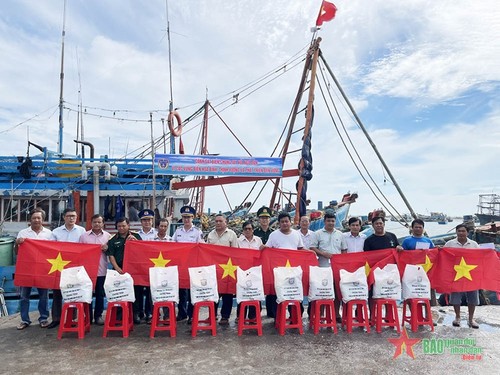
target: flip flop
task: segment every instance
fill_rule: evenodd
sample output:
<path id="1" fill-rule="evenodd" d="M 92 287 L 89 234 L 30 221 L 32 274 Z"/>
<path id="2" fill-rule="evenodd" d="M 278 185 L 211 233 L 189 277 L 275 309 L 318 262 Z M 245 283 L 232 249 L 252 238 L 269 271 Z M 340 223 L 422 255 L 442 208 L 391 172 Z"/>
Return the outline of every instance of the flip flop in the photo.
<path id="1" fill-rule="evenodd" d="M 19 330 L 24 330 L 24 329 L 29 327 L 29 324 L 24 322 L 22 322 L 16 327 L 18 331 Z"/>
<path id="2" fill-rule="evenodd" d="M 42 328 L 47 328 L 49 324 L 49 322 L 47 321 L 42 321 L 39 323 L 41 329 Z"/>
<path id="3" fill-rule="evenodd" d="M 460 327 L 460 320 L 457 319 L 453 321 L 452 325 L 455 327 Z"/>
<path id="4" fill-rule="evenodd" d="M 479 329 L 479 325 L 473 320 L 471 321 L 469 321 L 468 324 L 469 327 L 475 329 Z"/>

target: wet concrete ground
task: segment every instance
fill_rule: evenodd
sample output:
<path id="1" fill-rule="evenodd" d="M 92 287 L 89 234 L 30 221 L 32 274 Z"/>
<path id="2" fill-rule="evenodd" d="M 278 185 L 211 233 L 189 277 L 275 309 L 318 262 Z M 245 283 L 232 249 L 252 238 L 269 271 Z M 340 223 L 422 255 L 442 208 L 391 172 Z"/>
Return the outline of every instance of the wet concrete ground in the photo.
<path id="1" fill-rule="evenodd" d="M 328 374 L 399 374 L 404 373 L 421 374 L 464 373 L 498 374 L 500 364 L 500 306 L 479 306 L 476 312 L 476 319 L 480 326 L 479 330 L 469 329 L 466 324 L 466 307 L 462 307 L 462 328 L 451 327 L 453 316 L 451 307 L 433 307 L 433 315 L 438 324 L 433 333 L 427 326 L 414 333 L 408 327 L 408 336 L 413 339 L 432 339 L 425 344 L 421 341 L 413 346 L 415 359 L 404 353 L 393 360 L 396 347 L 387 340 L 401 336 L 393 330 L 386 327 L 380 335 L 373 330 L 369 334 L 357 328 L 351 335 L 339 328 L 338 334 L 323 330 L 316 336 L 307 327 L 308 318 L 304 318 L 304 335 L 299 335 L 296 330 L 287 331 L 284 337 L 277 334 L 271 319 L 264 318 L 264 336 L 258 337 L 254 331 L 247 331 L 239 338 L 233 316 L 229 327 L 217 326 L 217 336 L 213 337 L 207 332 L 200 332 L 197 338 L 192 338 L 190 328 L 185 322 L 179 323 L 177 337 L 171 338 L 161 331 L 154 340 L 149 338 L 149 326 L 145 324 L 136 326 L 128 339 L 121 338 L 118 333 L 113 333 L 107 338 L 102 338 L 103 326 L 93 326 L 83 340 L 76 339 L 76 334 L 65 334 L 62 340 L 57 340 L 57 329 L 50 330 L 42 329 L 36 324 L 22 331 L 17 331 L 16 327 L 20 320 L 18 314 L 0 319 L 0 374 L 39 374 L 43 373 L 102 374 L 262 374 Z M 444 352 L 431 355 L 429 349 L 439 350 L 445 339 L 469 339 L 467 349 L 481 352 L 481 359 L 465 360 L 458 354 L 451 354 L 451 348 L 442 348 Z M 34 323 L 37 316 L 33 313 Z M 458 345 L 452 345 L 457 351 Z"/>

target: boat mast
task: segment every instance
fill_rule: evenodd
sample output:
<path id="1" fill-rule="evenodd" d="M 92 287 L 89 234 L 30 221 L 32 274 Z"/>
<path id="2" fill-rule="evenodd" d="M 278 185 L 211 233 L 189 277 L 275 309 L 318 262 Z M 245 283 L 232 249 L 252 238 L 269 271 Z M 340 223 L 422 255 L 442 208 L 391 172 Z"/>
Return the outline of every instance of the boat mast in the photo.
<path id="1" fill-rule="evenodd" d="M 320 56 L 325 66 L 335 83 L 341 94 L 355 118 L 362 131 L 367 139 L 388 175 L 405 204 L 409 210 L 411 215 L 415 219 L 419 218 L 413 209 L 400 187 L 376 146 L 355 110 L 341 86 L 339 82 L 320 51 Z"/>
<path id="2" fill-rule="evenodd" d="M 290 119 L 290 123 L 287 134 L 280 156 L 282 159 L 282 164 L 284 168 L 287 153 L 288 154 L 299 150 L 288 151 L 291 138 L 294 132 L 293 130 L 301 101 L 303 93 L 304 93 L 307 80 L 308 72 L 311 67 L 311 63 L 315 50 L 319 48 L 320 37 L 317 40 L 313 41 L 310 48 L 307 53 L 301 80 L 299 86 L 296 98 L 293 105 L 291 118 Z M 274 187 L 269 206 L 272 210 L 277 200 L 276 196 L 279 190 L 281 193 L 280 184 L 281 178 L 274 179 Z"/>
<path id="3" fill-rule="evenodd" d="M 303 133 L 303 147 L 311 147 L 305 145 L 310 139 L 310 133 L 312 124 L 314 108 L 313 109 L 314 99 L 314 93 L 316 82 L 316 71 L 318 58 L 320 49 L 318 48 L 321 41 L 321 38 L 317 38 L 312 47 L 312 51 L 311 77 L 309 85 L 309 89 L 306 113 L 306 120 Z M 305 183 L 307 183 L 307 179 L 304 176 L 304 172 L 305 162 L 303 156 L 299 163 L 299 179 L 297 185 L 297 202 L 295 207 L 296 211 L 294 218 L 294 224 L 298 224 L 301 216 L 306 214 L 306 212 L 301 212 L 300 208 L 302 205 L 302 191 Z"/>
<path id="4" fill-rule="evenodd" d="M 61 49 L 61 58 L 60 81 L 60 85 L 59 108 L 59 134 L 58 149 L 58 153 L 62 154 L 63 150 L 63 130 L 64 126 L 63 119 L 63 93 L 64 71 L 64 48 L 65 30 L 66 8 L 66 0 L 64 1 L 63 20 L 62 38 Z"/>

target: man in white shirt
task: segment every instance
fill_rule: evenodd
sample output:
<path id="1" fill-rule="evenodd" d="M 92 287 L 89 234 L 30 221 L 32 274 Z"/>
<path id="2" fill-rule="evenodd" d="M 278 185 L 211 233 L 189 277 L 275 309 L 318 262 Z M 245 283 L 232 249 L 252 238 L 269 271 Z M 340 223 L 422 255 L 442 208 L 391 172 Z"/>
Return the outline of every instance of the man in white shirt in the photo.
<path id="1" fill-rule="evenodd" d="M 207 237 L 207 243 L 223 246 L 234 247 L 239 247 L 239 244 L 237 236 L 235 232 L 227 227 L 227 220 L 225 216 L 221 214 L 217 214 L 215 217 L 215 229 L 210 232 Z M 231 314 L 234 295 L 226 293 L 221 293 L 220 296 L 222 300 L 220 325 L 229 325 L 229 318 Z M 216 302 L 216 311 L 219 304 Z"/>
<path id="2" fill-rule="evenodd" d="M 102 215 L 98 214 L 91 217 L 92 229 L 80 236 L 80 243 L 97 244 L 101 245 L 101 251 L 102 249 L 98 270 L 95 288 L 95 307 L 93 311 L 91 309 L 91 323 L 93 318 L 94 323 L 98 325 L 104 325 L 104 321 L 102 317 L 102 314 L 104 310 L 104 296 L 105 298 L 104 284 L 106 276 L 108 264 L 108 258 L 106 254 L 108 247 L 108 242 L 111 237 L 110 233 L 103 230 L 104 226 L 104 219 Z"/>
<path id="3" fill-rule="evenodd" d="M 347 253 L 353 253 L 360 252 L 364 251 L 363 248 L 366 237 L 365 233 L 360 233 L 361 229 L 361 220 L 357 217 L 351 217 L 348 222 L 348 224 L 350 231 L 343 234 L 347 247 Z"/>
<path id="4" fill-rule="evenodd" d="M 342 233 L 335 229 L 336 215 L 333 210 L 326 210 L 324 217 L 324 228 L 314 232 L 314 240 L 312 241 L 311 248 L 317 254 L 320 267 L 330 267 L 330 259 L 333 254 L 339 254 L 347 252 L 347 245 L 344 237 Z M 337 322 L 341 322 L 340 309 L 340 299 L 335 299 L 334 303 Z"/>
<path id="5" fill-rule="evenodd" d="M 43 222 L 45 218 L 45 211 L 40 208 L 35 208 L 30 215 L 30 227 L 23 229 L 18 234 L 15 243 L 15 249 L 17 254 L 19 245 L 23 243 L 25 239 L 48 240 L 52 240 L 52 232 L 43 226 Z M 17 327 L 18 330 L 22 330 L 28 327 L 31 323 L 29 315 L 30 299 L 32 287 L 20 287 L 20 306 L 21 322 Z M 42 288 L 37 288 L 39 297 L 38 307 L 39 315 L 39 323 L 41 328 L 45 328 L 49 325 L 48 320 L 49 315 L 48 304 L 48 289 Z"/>
<path id="6" fill-rule="evenodd" d="M 479 290 L 474 291 L 462 292 L 455 292 L 451 293 L 449 303 L 453 305 L 456 316 L 455 320 L 451 323 L 454 327 L 460 327 L 460 323 L 461 319 L 460 314 L 460 308 L 463 294 L 466 297 L 469 315 L 468 320 L 468 326 L 471 328 L 478 329 L 479 325 L 475 322 L 473 318 L 476 306 L 479 305 Z M 451 248 L 474 249 L 479 249 L 478 243 L 472 240 L 467 237 L 468 231 L 467 226 L 463 224 L 456 225 L 456 231 L 457 237 L 445 243 L 444 247 Z"/>
<path id="7" fill-rule="evenodd" d="M 246 248 L 251 249 L 260 250 L 264 247 L 261 238 L 255 235 L 254 234 L 254 224 L 249 220 L 243 223 L 242 228 L 243 232 L 238 239 L 239 247 L 242 248 Z"/>
<path id="8" fill-rule="evenodd" d="M 310 249 L 312 241 L 313 241 L 313 231 L 309 229 L 310 224 L 310 220 L 308 216 L 303 216 L 300 218 L 299 225 L 299 232 L 301 236 L 304 245 L 304 249 Z"/>
<path id="9" fill-rule="evenodd" d="M 193 225 L 193 221 L 196 210 L 190 206 L 183 206 L 180 211 L 182 218 L 183 226 L 177 228 L 172 238 L 173 242 L 196 243 L 204 243 L 201 230 Z M 188 324 L 191 324 L 193 307 L 190 301 L 190 289 L 180 288 L 179 291 L 179 299 L 177 321 L 182 321 L 188 318 Z"/>
<path id="10" fill-rule="evenodd" d="M 80 241 L 80 237 L 86 232 L 85 228 L 76 224 L 77 218 L 77 213 L 75 209 L 71 208 L 66 208 L 63 212 L 64 225 L 56 228 L 52 231 L 52 240 L 62 242 L 70 242 L 77 243 Z M 61 316 L 62 302 L 62 297 L 60 289 L 53 289 L 53 299 L 51 311 L 52 315 L 52 322 L 46 327 L 50 329 L 57 327 L 59 324 Z"/>
<path id="11" fill-rule="evenodd" d="M 283 212 L 278 215 L 279 229 L 272 232 L 269 236 L 269 238 L 265 245 L 267 247 L 282 249 L 288 249 L 299 250 L 304 248 L 301 236 L 298 231 L 292 229 L 291 217 L 288 212 Z M 277 299 L 276 295 L 268 295 L 266 298 L 266 308 L 269 308 L 268 316 L 276 318 L 277 304 L 276 299 Z"/>

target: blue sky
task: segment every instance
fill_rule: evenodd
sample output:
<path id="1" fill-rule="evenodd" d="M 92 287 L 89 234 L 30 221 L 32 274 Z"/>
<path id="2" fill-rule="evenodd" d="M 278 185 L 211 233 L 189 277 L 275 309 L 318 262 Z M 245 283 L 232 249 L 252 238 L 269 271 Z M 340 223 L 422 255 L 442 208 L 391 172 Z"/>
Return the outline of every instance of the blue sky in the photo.
<path id="1" fill-rule="evenodd" d="M 494 42 L 500 34 L 500 8 L 495 0 L 476 2 L 455 1 L 397 0 L 336 0 L 337 16 L 320 29 L 322 51 L 392 171 L 417 212 L 441 211 L 454 215 L 475 213 L 478 193 L 500 193 L 500 181 L 495 166 L 500 157 L 499 80 L 500 44 Z M 84 119 L 86 140 L 95 144 L 97 153 L 120 157 L 149 143 L 149 111 L 154 111 L 155 130 L 160 125 L 170 100 L 164 0 L 136 1 L 69 0 L 67 4 L 65 78 L 64 98 L 68 109 L 77 109 L 80 82 L 83 105 L 88 107 Z M 215 103 L 232 96 L 233 91 L 275 69 L 307 47 L 321 1 L 278 0 L 272 1 L 168 0 L 172 45 L 174 103 L 184 119 L 192 114 L 208 96 Z M 22 1 L 5 0 L 0 18 L 0 131 L 3 155 L 21 155 L 25 153 L 28 127 L 31 141 L 56 150 L 60 52 L 63 0 Z M 269 156 L 286 121 L 298 86 L 302 65 L 293 69 L 290 64 L 285 75 L 220 114 L 255 156 Z M 352 212 L 362 214 L 380 206 L 352 166 L 321 104 L 317 104 L 313 137 L 314 177 L 308 187 L 313 209 L 319 201 L 338 199 L 347 191 L 357 191 L 360 197 Z M 360 133 L 345 117 L 361 155 L 382 190 L 401 212 L 407 212 L 390 183 L 384 183 L 384 173 Z M 246 155 L 217 119 L 212 119 L 209 131 L 209 152 L 232 156 Z M 65 111 L 64 152 L 74 153 L 76 112 Z M 228 206 L 220 188 L 208 188 L 206 205 L 213 210 L 227 210 Z M 195 151 L 200 123 L 194 121 L 186 127 L 183 139 L 187 152 Z M 240 204 L 249 185 L 239 185 L 226 188 L 232 206 Z M 267 203 L 270 192 L 266 189 L 257 201 L 257 206 Z M 290 179 L 282 184 L 285 191 L 294 189 L 295 181 Z"/>

